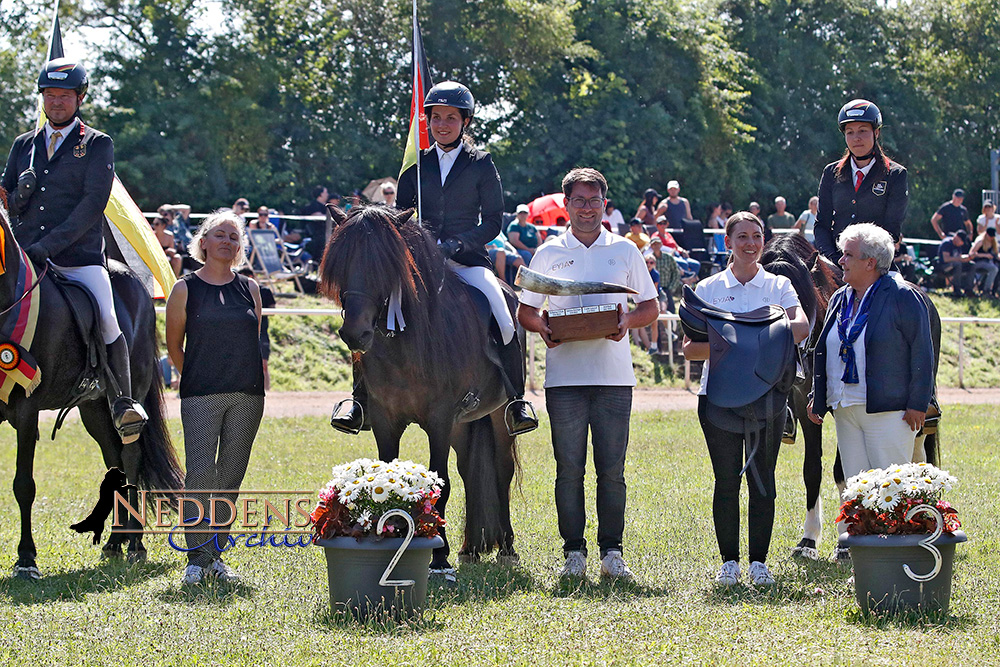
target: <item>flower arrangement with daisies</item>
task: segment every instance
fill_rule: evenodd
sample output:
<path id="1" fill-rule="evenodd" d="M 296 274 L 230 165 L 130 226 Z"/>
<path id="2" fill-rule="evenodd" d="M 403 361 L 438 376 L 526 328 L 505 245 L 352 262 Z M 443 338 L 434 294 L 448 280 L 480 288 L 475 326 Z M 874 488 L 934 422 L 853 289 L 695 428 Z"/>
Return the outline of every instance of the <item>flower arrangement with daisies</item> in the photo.
<path id="1" fill-rule="evenodd" d="M 381 515 L 391 509 L 402 509 L 412 516 L 415 526 L 415 537 L 434 537 L 445 523 L 435 508 L 444 482 L 436 473 L 417 463 L 397 459 L 387 462 L 363 458 L 333 468 L 331 481 L 320 491 L 318 504 L 310 515 L 316 538 L 347 537 L 361 538 L 374 533 Z M 403 518 L 395 516 L 389 518 L 383 528 L 382 537 L 404 536 L 408 528 Z"/>
<path id="2" fill-rule="evenodd" d="M 957 516 L 957 510 L 941 497 L 957 483 L 956 478 L 928 463 L 910 463 L 882 469 L 873 469 L 850 478 L 842 495 L 843 503 L 836 521 L 845 521 L 850 535 L 891 535 L 928 534 L 934 532 L 936 520 L 929 513 L 919 513 L 907 521 L 905 517 L 910 508 L 923 504 L 936 507 L 944 519 L 943 532 L 951 534 L 961 526 Z"/>

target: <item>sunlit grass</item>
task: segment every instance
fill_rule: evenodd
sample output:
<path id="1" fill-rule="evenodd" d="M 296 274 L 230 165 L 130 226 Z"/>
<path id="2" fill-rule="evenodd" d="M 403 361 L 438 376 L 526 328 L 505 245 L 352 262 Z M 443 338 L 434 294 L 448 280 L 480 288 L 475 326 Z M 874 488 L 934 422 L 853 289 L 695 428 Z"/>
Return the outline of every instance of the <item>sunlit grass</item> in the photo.
<path id="1" fill-rule="evenodd" d="M 1000 650 L 1000 624 L 996 611 L 1000 579 L 997 515 L 1000 510 L 1000 452 L 992 408 L 952 406 L 945 415 L 945 465 L 961 482 L 953 497 L 971 541 L 960 546 L 949 616 L 866 621 L 857 614 L 848 572 L 826 562 L 802 565 L 787 558 L 788 549 L 799 539 L 804 499 L 801 445 L 784 446 L 779 461 L 779 506 L 769 563 L 779 583 L 771 590 L 716 591 L 710 582 L 719 562 L 711 520 L 711 468 L 693 412 L 634 414 L 628 457 L 629 500 L 625 541 L 626 558 L 638 577 L 635 585 L 608 585 L 598 581 L 596 557 L 590 560 L 590 582 L 564 586 L 555 578 L 561 555 L 552 494 L 554 470 L 547 424 L 520 441 L 524 472 L 512 506 L 522 567 L 512 570 L 487 561 L 460 568 L 457 586 L 431 586 L 426 615 L 410 623 L 351 623 L 329 610 L 324 559 L 319 549 L 238 548 L 226 558 L 246 579 L 242 586 L 207 585 L 192 589 L 179 586 L 184 560 L 162 537 L 149 537 L 150 561 L 140 566 L 100 562 L 98 548 L 67 527 L 90 511 L 103 470 L 97 448 L 76 423 L 68 423 L 55 442 L 40 441 L 35 469 L 38 492 L 33 514 L 42 582 L 0 579 L 0 665 L 94 664 L 251 665 L 278 664 L 462 664 L 740 664 L 989 664 Z M 258 437 L 245 489 L 317 489 L 326 481 L 331 465 L 376 452 L 370 433 L 356 438 L 335 434 L 321 418 L 266 420 Z M 11 492 L 0 493 L 0 539 L 10 565 L 16 556 L 18 512 Z M 458 481 L 448 513 L 454 543 L 459 542 L 464 489 Z M 0 444 L 3 477 L 13 478 L 14 431 L 3 429 Z M 403 455 L 426 463 L 426 440 L 412 429 L 404 442 Z M 822 489 L 828 525 L 834 514 L 835 489 L 831 480 Z M 833 527 L 827 525 L 821 550 L 827 556 L 833 546 Z M 587 482 L 588 511 L 594 506 L 593 475 Z M 832 466 L 832 446 L 827 447 L 826 468 Z M 590 525 L 587 538 L 595 544 L 595 526 Z"/>

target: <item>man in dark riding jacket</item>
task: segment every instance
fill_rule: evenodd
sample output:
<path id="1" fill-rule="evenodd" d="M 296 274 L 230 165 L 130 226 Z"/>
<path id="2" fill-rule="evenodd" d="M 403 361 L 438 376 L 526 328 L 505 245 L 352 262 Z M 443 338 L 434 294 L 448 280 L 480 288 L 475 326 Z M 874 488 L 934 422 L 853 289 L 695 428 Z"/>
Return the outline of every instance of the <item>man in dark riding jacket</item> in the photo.
<path id="1" fill-rule="evenodd" d="M 47 122 L 40 128 L 20 135 L 13 144 L 0 183 L 7 193 L 11 212 L 11 226 L 17 240 L 31 260 L 41 267 L 48 262 L 61 273 L 85 285 L 98 302 L 100 323 L 115 391 L 109 393 L 114 424 L 125 443 L 136 440 L 147 418 L 142 406 L 130 398 L 131 384 L 128 346 L 117 321 L 110 281 L 104 258 L 103 221 L 114 178 L 114 149 L 110 136 L 85 125 L 78 113 L 88 88 L 88 78 L 83 66 L 64 57 L 47 62 L 39 76 L 38 85 Z"/>

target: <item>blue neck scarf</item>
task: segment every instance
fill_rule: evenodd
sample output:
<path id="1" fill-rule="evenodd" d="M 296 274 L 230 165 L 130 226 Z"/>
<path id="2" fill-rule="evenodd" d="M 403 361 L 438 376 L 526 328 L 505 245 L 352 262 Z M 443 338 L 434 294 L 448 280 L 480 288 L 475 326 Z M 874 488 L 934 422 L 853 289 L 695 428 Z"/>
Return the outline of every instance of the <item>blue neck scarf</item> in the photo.
<path id="1" fill-rule="evenodd" d="M 838 321 L 838 332 L 841 343 L 839 355 L 845 366 L 844 374 L 841 379 L 846 384 L 858 384 L 859 380 L 854 345 L 867 322 L 872 298 L 882 280 L 882 276 L 877 280 L 862 298 L 858 313 L 853 325 L 849 328 L 856 292 L 851 288 L 850 295 L 840 314 Z"/>

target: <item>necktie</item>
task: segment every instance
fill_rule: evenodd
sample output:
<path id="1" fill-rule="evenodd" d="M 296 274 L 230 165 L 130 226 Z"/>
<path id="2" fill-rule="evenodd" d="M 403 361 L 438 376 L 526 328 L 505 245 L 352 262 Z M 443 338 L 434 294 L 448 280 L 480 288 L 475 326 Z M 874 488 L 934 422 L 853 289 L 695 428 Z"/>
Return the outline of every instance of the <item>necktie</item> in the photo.
<path id="1" fill-rule="evenodd" d="M 859 170 L 856 175 L 855 191 L 857 192 L 860 188 L 860 186 L 864 178 L 864 173 Z"/>
<path id="2" fill-rule="evenodd" d="M 56 131 L 51 135 L 49 144 L 48 149 L 48 158 L 51 159 L 56 150 L 58 141 L 62 136 L 60 132 Z"/>

